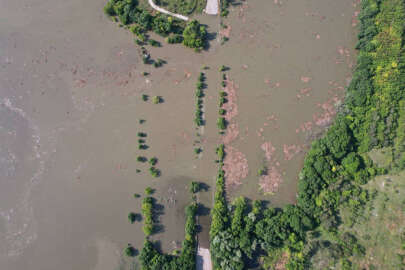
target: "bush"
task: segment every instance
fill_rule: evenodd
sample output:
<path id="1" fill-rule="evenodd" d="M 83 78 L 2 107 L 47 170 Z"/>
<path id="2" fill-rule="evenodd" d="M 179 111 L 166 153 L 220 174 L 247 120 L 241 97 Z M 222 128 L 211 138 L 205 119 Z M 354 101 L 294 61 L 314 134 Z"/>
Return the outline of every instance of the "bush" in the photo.
<path id="1" fill-rule="evenodd" d="M 183 39 L 182 35 L 177 34 L 173 34 L 166 38 L 167 43 L 171 44 L 180 43 L 184 40 Z"/>
<path id="2" fill-rule="evenodd" d="M 138 156 L 137 159 L 138 162 L 146 162 L 147 160 L 147 158 L 143 156 Z"/>
<path id="3" fill-rule="evenodd" d="M 151 175 L 154 177 L 159 177 L 160 175 L 160 170 L 155 168 L 156 167 L 151 167 L 149 170 Z"/>
<path id="4" fill-rule="evenodd" d="M 200 184 L 197 182 L 192 181 L 190 187 L 190 191 L 191 193 L 195 193 L 199 192 L 200 188 Z"/>
<path id="5" fill-rule="evenodd" d="M 207 32 L 205 27 L 201 25 L 200 24 L 197 20 L 193 20 L 188 23 L 183 32 L 183 44 L 188 47 L 198 49 L 202 49 L 206 40 L 206 38 Z"/>
<path id="6" fill-rule="evenodd" d="M 148 42 L 148 44 L 154 47 L 160 47 L 161 46 L 160 42 L 157 41 L 152 39 L 149 39 Z"/>
<path id="7" fill-rule="evenodd" d="M 159 96 L 154 96 L 152 99 L 153 104 L 158 104 L 162 102 L 162 98 Z"/>
<path id="8" fill-rule="evenodd" d="M 140 220 L 140 219 L 139 215 L 133 212 L 130 212 L 128 215 L 128 220 L 129 220 L 132 225 L 135 221 Z"/>
<path id="9" fill-rule="evenodd" d="M 130 257 L 134 257 L 136 254 L 136 250 L 132 245 L 128 244 L 129 245 L 125 248 L 124 252 L 126 256 Z"/>
<path id="10" fill-rule="evenodd" d="M 153 166 L 157 164 L 158 160 L 156 157 L 152 157 L 149 161 L 149 164 Z"/>
<path id="11" fill-rule="evenodd" d="M 150 188 L 152 187 L 147 187 L 145 190 L 145 194 L 148 195 L 150 195 L 154 193 L 154 189 Z"/>
<path id="12" fill-rule="evenodd" d="M 217 121 L 217 127 L 221 130 L 225 130 L 226 128 L 226 121 L 224 117 L 219 117 Z"/>
<path id="13" fill-rule="evenodd" d="M 148 99 L 148 95 L 144 94 L 143 93 L 142 98 L 143 101 L 147 101 Z"/>

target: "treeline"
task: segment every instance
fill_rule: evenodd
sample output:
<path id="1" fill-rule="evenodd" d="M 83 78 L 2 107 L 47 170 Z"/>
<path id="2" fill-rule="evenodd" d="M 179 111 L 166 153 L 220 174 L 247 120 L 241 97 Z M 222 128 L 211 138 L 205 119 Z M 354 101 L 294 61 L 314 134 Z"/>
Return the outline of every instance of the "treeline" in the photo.
<path id="1" fill-rule="evenodd" d="M 153 270 L 157 269 L 166 270 L 188 270 L 195 269 L 196 261 L 197 245 L 196 234 L 197 232 L 196 217 L 198 206 L 194 196 L 191 204 L 186 207 L 185 214 L 186 218 L 185 229 L 185 238 L 183 242 L 181 251 L 176 255 L 165 254 L 160 252 L 154 245 L 155 244 L 146 237 L 143 248 L 140 253 L 139 259 L 143 270 Z M 144 203 L 142 206 L 142 211 L 144 215 L 145 225 L 147 225 L 149 218 L 153 213 L 152 211 L 144 211 Z M 146 236 L 151 235 L 146 231 L 144 230 Z M 150 217 L 151 222 L 153 222 L 152 217 Z M 146 199 L 151 197 L 147 197 Z"/>
<path id="2" fill-rule="evenodd" d="M 120 22 L 124 26 L 130 29 L 138 38 L 137 43 L 142 44 L 148 41 L 147 34 L 148 31 L 152 31 L 166 38 L 167 43 L 182 43 L 186 46 L 199 50 L 204 47 L 206 40 L 207 32 L 205 26 L 202 26 L 197 20 L 193 20 L 186 24 L 182 21 L 176 19 L 170 16 L 163 14 L 152 15 L 149 11 L 139 8 L 137 0 L 109 0 L 105 6 L 104 9 L 105 14 Z M 156 41 L 149 42 L 153 45 L 157 44 Z"/>
<path id="3" fill-rule="evenodd" d="M 215 269 L 246 269 L 258 265 L 260 256 L 268 257 L 275 263 L 286 257 L 285 265 L 286 269 L 307 269 L 311 254 L 305 246 L 308 232 L 315 229 L 328 232 L 333 240 L 340 262 L 341 269 L 351 269 L 350 256 L 362 256 L 365 251 L 354 235 L 347 231 L 339 231 L 338 226 L 342 222 L 340 210 L 344 208 L 349 210 L 347 222 L 353 225 L 362 214 L 364 205 L 371 195 L 362 186 L 373 176 L 386 173 L 386 168 L 377 168 L 366 153 L 373 148 L 391 147 L 392 151 L 393 167 L 405 168 L 405 103 L 404 99 L 405 73 L 405 63 L 403 43 L 405 14 L 403 0 L 363 0 L 360 21 L 359 41 L 356 47 L 359 51 L 357 65 L 353 75 L 353 80 L 348 88 L 346 101 L 335 121 L 322 138 L 314 142 L 305 159 L 303 168 L 299 176 L 297 205 L 286 205 L 283 209 L 266 208 L 259 202 L 247 203 L 245 198 L 238 198 L 228 207 L 225 199 L 224 176 L 221 165 L 218 174 L 210 235 L 211 239 L 211 254 Z"/>

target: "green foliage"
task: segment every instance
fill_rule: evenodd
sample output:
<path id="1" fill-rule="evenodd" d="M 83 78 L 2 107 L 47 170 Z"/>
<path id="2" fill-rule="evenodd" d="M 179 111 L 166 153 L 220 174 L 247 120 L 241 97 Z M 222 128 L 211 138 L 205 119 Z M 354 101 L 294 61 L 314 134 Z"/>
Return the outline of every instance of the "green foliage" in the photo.
<path id="1" fill-rule="evenodd" d="M 159 96 L 154 96 L 152 99 L 152 103 L 154 104 L 158 104 L 162 102 L 162 98 Z"/>
<path id="2" fill-rule="evenodd" d="M 191 193 L 195 193 L 199 192 L 200 188 L 200 184 L 197 182 L 192 181 L 190 184 L 190 191 Z"/>
<path id="3" fill-rule="evenodd" d="M 145 101 L 147 101 L 149 97 L 147 96 L 149 95 L 143 94 L 142 96 L 142 100 Z"/>
<path id="4" fill-rule="evenodd" d="M 132 245 L 128 244 L 128 245 L 124 250 L 125 255 L 129 257 L 134 257 L 137 251 L 136 250 Z"/>
<path id="5" fill-rule="evenodd" d="M 153 210 L 154 206 L 154 202 L 152 197 L 145 197 L 142 202 L 142 212 L 144 223 L 143 230 L 145 235 L 147 236 L 151 235 L 154 231 Z"/>
<path id="6" fill-rule="evenodd" d="M 145 194 L 148 195 L 150 195 L 154 193 L 154 189 L 150 188 L 152 187 L 147 187 L 145 190 Z"/>
<path id="7" fill-rule="evenodd" d="M 173 34 L 171 35 L 166 38 L 166 42 L 170 44 L 181 43 L 183 40 L 183 36 L 179 34 Z"/>
<path id="8" fill-rule="evenodd" d="M 150 167 L 149 171 L 152 176 L 156 178 L 157 177 L 159 177 L 161 173 L 160 170 L 152 166 L 153 167 Z"/>
<path id="9" fill-rule="evenodd" d="M 154 47 L 160 47 L 161 46 L 160 42 L 157 41 L 152 39 L 148 39 L 148 44 Z"/>
<path id="10" fill-rule="evenodd" d="M 205 26 L 200 25 L 200 23 L 196 20 L 191 20 L 186 26 L 183 32 L 183 44 L 188 47 L 198 49 L 202 49 L 206 40 L 207 32 Z"/>
<path id="11" fill-rule="evenodd" d="M 155 157 L 153 157 L 149 159 L 149 164 L 152 166 L 156 165 L 158 161 L 159 160 Z"/>
<path id="12" fill-rule="evenodd" d="M 138 162 L 142 162 L 143 163 L 147 161 L 147 158 L 143 156 L 138 156 L 137 159 Z"/>
<path id="13" fill-rule="evenodd" d="M 226 121 L 224 117 L 219 117 L 217 121 L 217 127 L 221 130 L 225 130 L 226 128 Z"/>
<path id="14" fill-rule="evenodd" d="M 197 244 L 196 237 L 196 215 L 198 207 L 197 203 L 194 200 L 191 204 L 186 207 L 185 212 L 186 217 L 185 232 L 185 236 L 179 256 L 168 255 L 161 253 L 155 248 L 150 240 L 146 239 L 142 250 L 139 259 L 141 263 L 143 269 L 147 270 L 158 269 L 175 269 L 182 270 L 195 269 Z"/>

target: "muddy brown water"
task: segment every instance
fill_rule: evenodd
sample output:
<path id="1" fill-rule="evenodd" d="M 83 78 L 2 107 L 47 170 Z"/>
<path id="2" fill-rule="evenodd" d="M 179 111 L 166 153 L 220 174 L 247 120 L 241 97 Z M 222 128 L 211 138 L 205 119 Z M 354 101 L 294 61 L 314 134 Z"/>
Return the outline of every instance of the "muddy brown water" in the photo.
<path id="1" fill-rule="evenodd" d="M 140 223 L 130 224 L 127 218 L 129 211 L 140 212 L 140 199 L 133 198 L 133 193 L 142 193 L 148 185 L 156 189 L 155 197 L 163 212 L 158 217 L 161 231 L 152 238 L 160 241 L 163 250 L 169 251 L 178 246 L 184 236 L 184 206 L 189 202 L 188 185 L 189 180 L 204 181 L 211 188 L 198 196 L 207 207 L 211 206 L 216 169 L 214 148 L 221 141 L 216 125 L 220 84 L 219 66 L 223 64 L 232 68 L 227 73 L 237 86 L 238 115 L 232 120 L 238 124 L 239 135 L 230 145 L 242 153 L 247 161 L 249 172 L 246 178 L 240 180 L 242 185 L 228 191 L 229 198 L 240 195 L 269 200 L 274 206 L 295 202 L 297 178 L 310 137 L 324 128 L 333 112 L 329 105 L 335 105 L 343 96 L 342 89 L 350 79 L 355 33 L 355 12 L 360 7 L 352 0 L 252 1 L 231 8 L 231 15 L 226 21 L 231 27 L 230 40 L 223 45 L 216 39 L 212 41 L 209 51 L 197 54 L 180 46 L 167 46 L 151 49 L 152 57 L 165 59 L 168 63 L 159 70 L 141 63 L 132 35 L 107 19 L 102 12 L 104 1 L 45 1 L 20 1 L 0 0 L 0 140 L 0 269 L 14 270 L 27 269 L 43 270 L 66 269 L 124 269 L 132 267 L 132 261 L 122 257 L 122 250 L 129 243 L 140 249 L 144 238 Z M 204 103 L 206 124 L 201 143 L 195 145 L 197 131 L 193 123 L 195 105 L 194 94 L 197 77 L 203 65 L 211 67 L 206 72 L 208 86 Z M 271 195 L 264 195 L 259 189 L 258 169 L 264 165 L 276 166 L 282 178 L 278 191 Z M 148 157 L 156 156 L 159 160 L 157 167 L 162 171 L 161 177 L 154 179 L 147 173 L 148 166 L 137 163 L 135 158 L 141 154 Z M 213 33 L 220 30 L 218 17 L 200 17 Z M 140 130 L 147 133 L 148 150 L 137 150 L 137 134 Z M 163 96 L 164 102 L 158 105 L 143 102 L 139 95 L 143 94 Z M 275 149 L 270 165 L 260 147 L 265 142 L 271 142 Z M 301 151 L 286 161 L 283 151 L 284 146 L 300 146 Z M 202 246 L 208 246 L 207 235 L 209 217 L 200 218 L 204 230 L 200 237 Z M 203 148 L 202 158 L 196 158 L 193 150 L 197 145 Z M 152 74 L 147 77 L 140 76 L 144 70 Z M 138 119 L 147 119 L 141 126 Z"/>

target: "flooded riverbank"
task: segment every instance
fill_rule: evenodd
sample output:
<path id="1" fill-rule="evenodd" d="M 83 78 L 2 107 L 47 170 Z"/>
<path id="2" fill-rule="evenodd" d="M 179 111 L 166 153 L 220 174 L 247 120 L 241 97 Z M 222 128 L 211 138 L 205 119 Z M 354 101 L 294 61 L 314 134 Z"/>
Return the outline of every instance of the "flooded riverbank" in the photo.
<path id="1" fill-rule="evenodd" d="M 246 2 L 230 8 L 230 16 L 227 20 L 230 40 L 223 45 L 215 35 L 220 29 L 219 17 L 200 16 L 200 20 L 208 25 L 213 38 L 209 50 L 198 54 L 179 45 L 150 48 L 153 57 L 166 60 L 167 64 L 158 69 L 142 63 L 131 33 L 117 27 L 102 12 L 104 1 L 28 1 L 16 2 L 4 0 L 0 2 L 0 14 L 4 21 L 0 26 L 0 137 L 3 143 L 0 149 L 0 268 L 14 270 L 26 269 L 116 269 L 129 267 L 132 263 L 124 258 L 122 250 L 129 243 L 140 249 L 144 239 L 140 223 L 130 224 L 127 218 L 129 211 L 140 212 L 141 200 L 132 196 L 150 186 L 156 189 L 155 197 L 164 211 L 159 217 L 162 230 L 152 238 L 161 241 L 163 250 L 169 251 L 178 246 L 184 236 L 184 206 L 189 202 L 188 181 L 203 181 L 211 188 L 199 195 L 202 203 L 209 208 L 212 203 L 212 191 L 216 171 L 215 148 L 222 140 L 217 131 L 218 95 L 221 80 L 218 69 L 222 64 L 231 68 L 227 73 L 235 85 L 238 113 L 233 119 L 237 136 L 228 144 L 245 157 L 249 168 L 248 176 L 237 180 L 242 184 L 229 190 L 230 198 L 239 195 L 269 200 L 274 206 L 294 202 L 298 174 L 310 138 L 328 124 L 344 94 L 353 62 L 355 12 L 358 8 L 353 1 L 310 0 L 302 1 Z M 198 139 L 193 121 L 195 108 L 195 83 L 203 65 L 208 65 L 204 103 L 205 133 Z M 273 195 L 264 195 L 260 188 L 260 178 L 257 172 L 262 166 L 276 169 L 281 180 Z M 137 155 L 156 156 L 162 175 L 155 179 L 148 173 L 148 167 L 136 161 Z M 201 246 L 208 247 L 209 216 L 200 217 L 202 225 Z M 159 105 L 141 101 L 141 94 L 160 95 L 165 101 Z M 137 144 L 137 132 L 146 132 L 149 149 L 139 151 Z M 200 159 L 195 159 L 194 144 L 199 139 L 204 150 Z M 267 159 L 263 145 L 269 142 L 274 149 Z M 146 119 L 145 124 L 139 124 L 139 119 Z M 141 75 L 145 70 L 150 76 Z"/>

